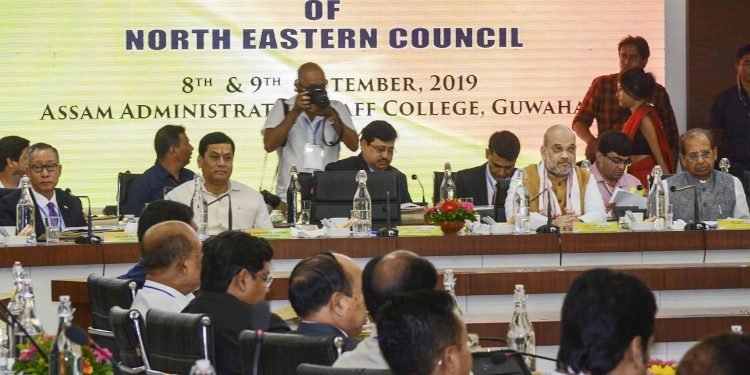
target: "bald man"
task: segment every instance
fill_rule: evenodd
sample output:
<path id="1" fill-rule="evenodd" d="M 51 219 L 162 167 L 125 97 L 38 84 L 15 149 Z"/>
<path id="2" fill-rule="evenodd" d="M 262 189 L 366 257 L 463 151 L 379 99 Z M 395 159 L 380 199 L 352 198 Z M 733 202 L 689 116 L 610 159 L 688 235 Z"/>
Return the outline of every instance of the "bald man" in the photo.
<path id="1" fill-rule="evenodd" d="M 362 287 L 366 306 L 375 323 L 379 324 L 379 311 L 386 303 L 395 298 L 411 292 L 435 289 L 438 279 L 437 271 L 433 265 L 426 259 L 410 251 L 398 250 L 390 253 L 373 258 L 366 265 L 362 275 Z M 340 358 L 334 363 L 333 367 L 348 368 L 386 369 L 390 368 L 380 349 L 378 340 L 377 327 L 374 327 L 371 335 L 365 339 L 353 350 L 342 354 Z"/>
<path id="2" fill-rule="evenodd" d="M 167 221 L 155 225 L 145 232 L 142 243 L 142 259 L 147 275 L 143 288 L 138 292 L 131 307 L 138 310 L 145 317 L 148 310 L 152 308 L 180 313 L 194 297 L 193 293 L 200 285 L 202 249 L 196 233 L 190 225 L 180 221 Z"/>
<path id="3" fill-rule="evenodd" d="M 285 192 L 289 183 L 289 169 L 295 164 L 299 172 L 309 172 L 323 170 L 326 165 L 339 159 L 340 143 L 344 143 L 348 149 L 355 152 L 358 148 L 357 133 L 352 121 L 350 111 L 340 102 L 330 99 L 330 105 L 320 105 L 324 108 L 319 108 L 313 99 L 322 94 L 327 97 L 325 90 L 327 80 L 321 67 L 314 63 L 309 62 L 302 65 L 298 71 L 298 77 L 294 84 L 297 95 L 286 100 L 278 99 L 268 116 L 262 132 L 266 152 L 277 151 L 279 159 L 279 169 L 276 193 L 285 202 Z"/>
<path id="4" fill-rule="evenodd" d="M 525 183 L 531 199 L 530 208 L 531 229 L 535 229 L 547 223 L 547 216 L 553 217 L 552 223 L 559 226 L 561 230 L 570 231 L 574 222 L 606 222 L 605 208 L 594 178 L 590 178 L 590 172 L 576 166 L 576 136 L 570 128 L 562 125 L 554 125 L 545 132 L 543 144 L 540 149 L 542 159 L 537 165 L 532 164 L 524 168 L 526 179 Z M 515 213 L 515 190 L 518 185 L 518 171 L 512 178 L 505 204 L 506 217 L 511 218 Z M 541 191 L 548 190 L 534 199 Z"/>
<path id="5" fill-rule="evenodd" d="M 301 320 L 296 333 L 311 336 L 338 336 L 344 339 L 344 351 L 353 350 L 359 342 L 356 338 L 361 332 L 366 319 L 366 312 L 362 290 L 362 270 L 353 259 L 345 255 L 336 253 L 320 253 L 306 258 L 299 262 L 292 271 L 289 280 L 289 299 L 293 308 Z"/>

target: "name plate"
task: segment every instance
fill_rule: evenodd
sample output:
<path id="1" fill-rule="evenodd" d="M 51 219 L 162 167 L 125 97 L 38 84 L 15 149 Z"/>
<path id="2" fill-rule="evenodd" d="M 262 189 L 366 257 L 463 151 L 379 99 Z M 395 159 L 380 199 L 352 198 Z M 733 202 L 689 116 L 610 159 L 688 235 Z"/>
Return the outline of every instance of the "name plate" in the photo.
<path id="1" fill-rule="evenodd" d="M 101 237 L 103 243 L 138 243 L 137 232 L 104 232 L 97 235 Z"/>
<path id="2" fill-rule="evenodd" d="M 415 237 L 438 236 L 443 236 L 442 232 L 439 226 L 429 225 L 406 225 L 404 226 L 397 226 L 399 237 Z"/>
<path id="3" fill-rule="evenodd" d="M 577 222 L 573 224 L 573 233 L 591 233 L 614 232 L 618 231 L 618 222 L 593 222 L 589 223 L 585 222 Z"/>
<path id="4" fill-rule="evenodd" d="M 291 239 L 291 228 L 263 228 L 261 229 L 249 229 L 245 230 L 245 232 L 254 236 L 263 238 L 268 239 Z"/>
<path id="5" fill-rule="evenodd" d="M 738 219 L 725 219 L 717 221 L 717 230 L 745 230 L 750 229 L 750 220 Z"/>

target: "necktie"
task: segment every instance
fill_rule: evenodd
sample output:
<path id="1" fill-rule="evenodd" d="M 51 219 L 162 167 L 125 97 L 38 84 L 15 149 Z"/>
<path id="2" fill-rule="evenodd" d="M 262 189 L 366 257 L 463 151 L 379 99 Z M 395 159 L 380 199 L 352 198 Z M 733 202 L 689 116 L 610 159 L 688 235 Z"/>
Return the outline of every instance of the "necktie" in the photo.
<path id="1" fill-rule="evenodd" d="M 54 203 L 49 201 L 47 205 L 49 213 L 48 217 L 59 217 L 58 222 L 58 227 L 62 230 L 61 225 L 62 227 L 62 219 L 57 211 Z"/>

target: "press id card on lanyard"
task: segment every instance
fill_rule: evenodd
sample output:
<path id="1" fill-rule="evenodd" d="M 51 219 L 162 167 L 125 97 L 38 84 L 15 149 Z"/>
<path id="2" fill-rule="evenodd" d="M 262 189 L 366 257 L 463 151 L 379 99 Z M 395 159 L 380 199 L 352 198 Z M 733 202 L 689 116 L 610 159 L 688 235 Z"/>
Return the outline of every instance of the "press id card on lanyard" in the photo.
<path id="1" fill-rule="evenodd" d="M 316 140 L 317 134 L 321 127 L 325 123 L 325 119 L 319 119 L 314 126 L 306 116 L 302 118 L 310 131 L 311 139 L 312 143 L 308 142 L 304 146 L 303 163 L 302 168 L 308 170 L 323 170 L 324 168 L 323 162 L 324 150 L 321 145 L 316 144 Z"/>

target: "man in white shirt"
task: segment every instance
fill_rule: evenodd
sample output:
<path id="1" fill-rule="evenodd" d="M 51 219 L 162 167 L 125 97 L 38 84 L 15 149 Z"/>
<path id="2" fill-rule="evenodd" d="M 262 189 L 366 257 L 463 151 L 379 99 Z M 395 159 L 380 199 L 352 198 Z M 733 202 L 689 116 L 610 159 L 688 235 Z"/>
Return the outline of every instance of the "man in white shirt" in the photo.
<path id="1" fill-rule="evenodd" d="M 358 147 L 358 139 L 356 130 L 352 122 L 351 115 L 347 107 L 340 102 L 328 99 L 325 89 L 327 80 L 321 67 L 314 63 L 309 62 L 300 66 L 295 84 L 296 96 L 285 100 L 281 99 L 277 101 L 268 116 L 262 132 L 266 152 L 278 151 L 279 166 L 276 193 L 285 202 L 285 192 L 289 184 L 289 172 L 292 165 L 296 165 L 299 172 L 311 172 L 324 169 L 326 165 L 339 159 L 340 143 L 343 142 L 350 151 L 356 151 Z M 317 100 L 324 96 L 324 101 Z"/>
<path id="2" fill-rule="evenodd" d="M 178 312 L 182 311 L 194 297 L 193 293 L 200 285 L 200 281 L 202 250 L 195 231 L 186 223 L 179 221 L 166 221 L 153 226 L 145 233 L 142 244 L 142 259 L 147 275 L 144 286 L 136 295 L 131 308 L 139 311 L 145 317 L 148 310 L 154 308 L 167 311 Z"/>
<path id="3" fill-rule="evenodd" d="M 204 179 L 204 190 L 208 207 L 207 233 L 211 236 L 227 230 L 257 228 L 272 228 L 267 208 L 261 194 L 248 186 L 230 179 L 232 174 L 235 146 L 231 138 L 220 132 L 206 134 L 200 141 L 199 148 L 198 164 L 202 171 Z M 196 184 L 189 180 L 167 193 L 167 199 L 176 201 L 191 206 Z M 199 213 L 196 206 L 192 206 L 195 213 L 195 221 L 199 222 Z"/>
<path id="4" fill-rule="evenodd" d="M 549 216 L 553 218 L 552 223 L 564 231 L 570 231 L 574 222 L 606 222 L 605 208 L 595 180 L 589 172 L 575 166 L 576 150 L 576 137 L 571 129 L 562 125 L 554 125 L 545 132 L 543 144 L 540 149 L 542 160 L 539 164 L 533 164 L 524 168 L 526 176 L 525 184 L 531 199 L 529 206 L 531 229 L 535 229 L 545 224 Z M 518 185 L 518 170 L 512 178 L 505 203 L 506 217 L 511 218 L 515 213 L 514 191 Z"/>
<path id="5" fill-rule="evenodd" d="M 0 139 L 0 188 L 17 188 L 21 177 L 26 173 L 28 165 L 28 160 L 26 152 L 30 143 L 28 140 L 18 136 L 11 135 Z"/>

